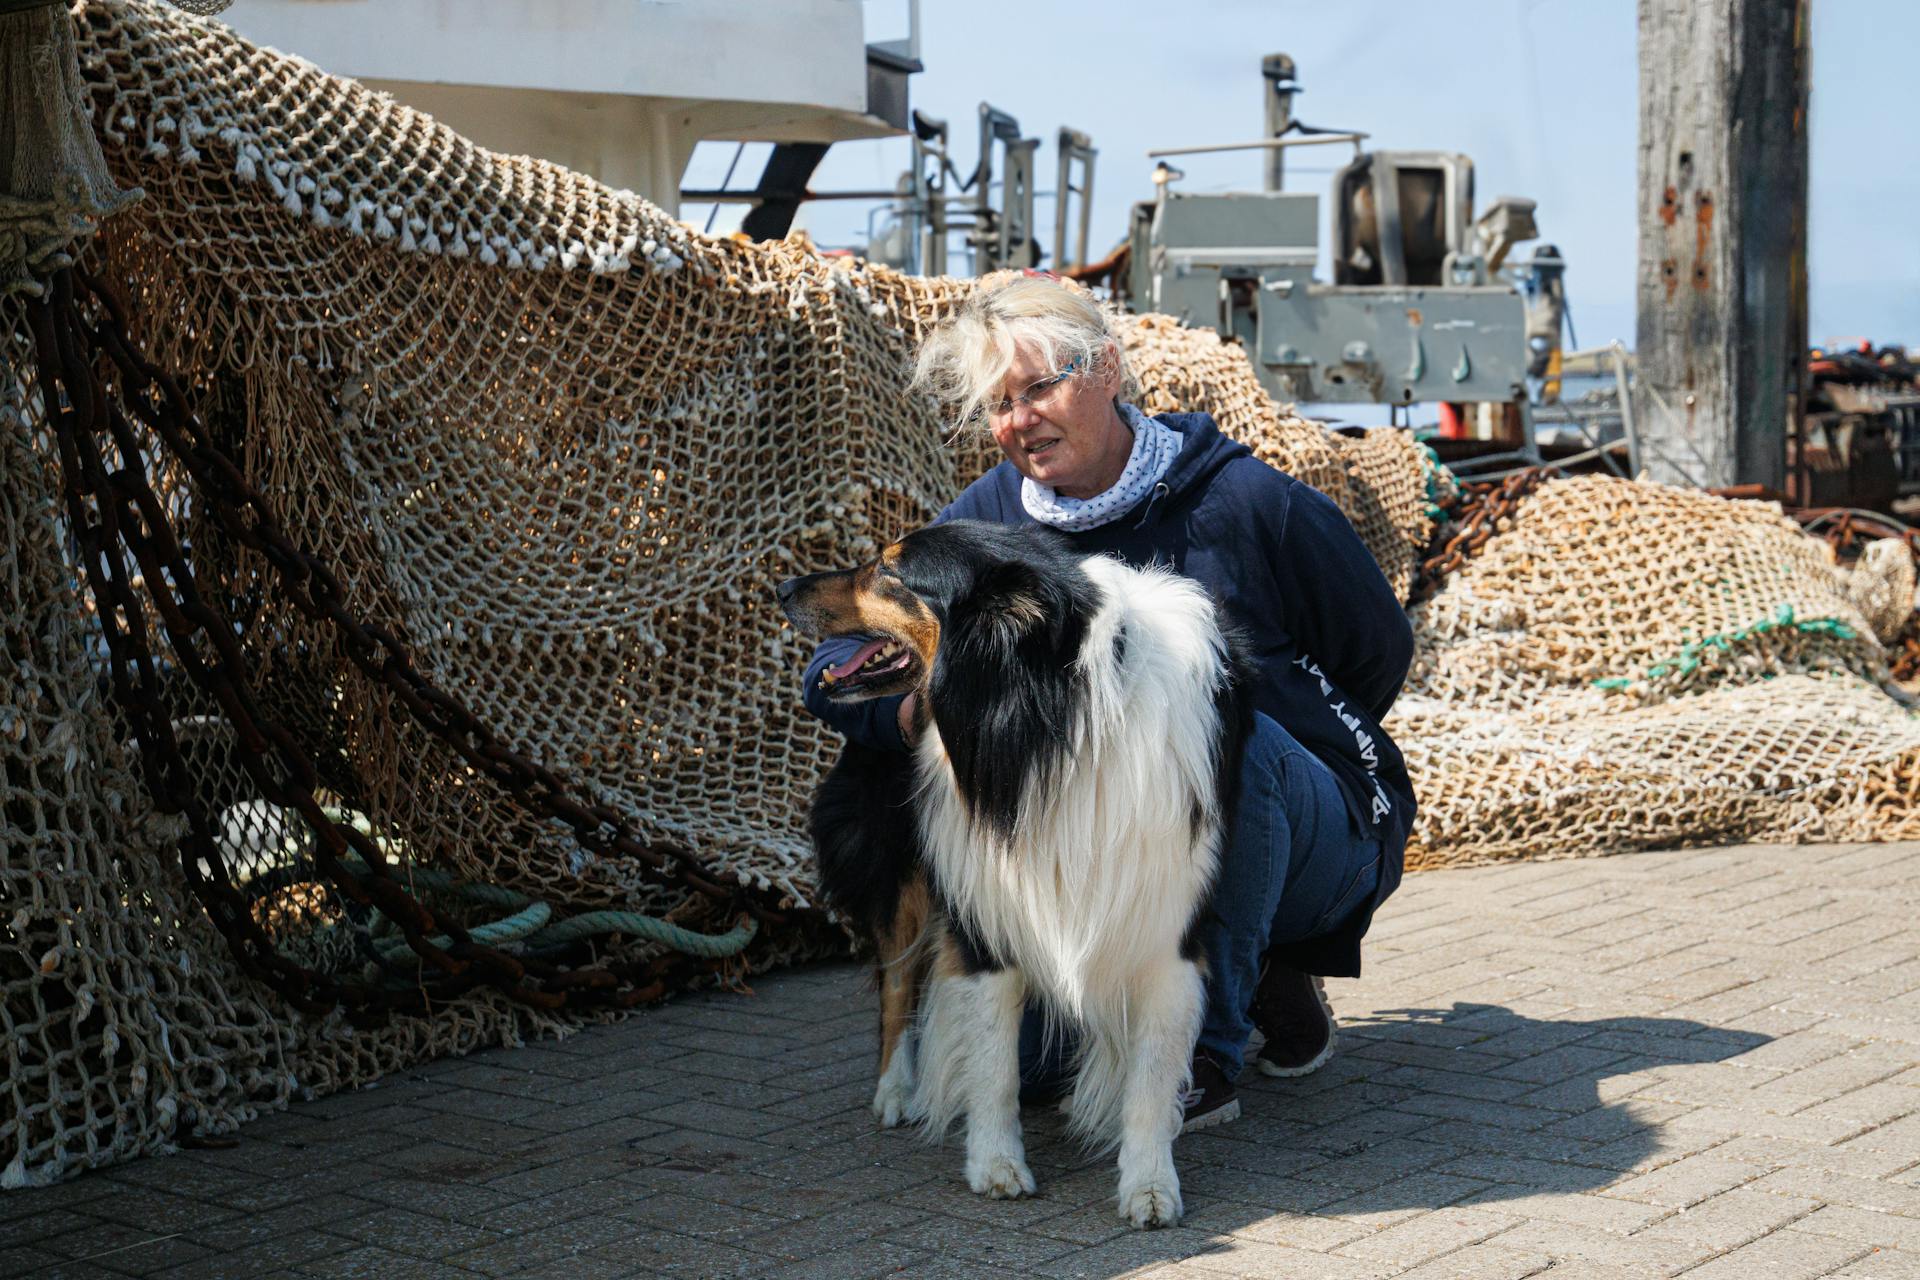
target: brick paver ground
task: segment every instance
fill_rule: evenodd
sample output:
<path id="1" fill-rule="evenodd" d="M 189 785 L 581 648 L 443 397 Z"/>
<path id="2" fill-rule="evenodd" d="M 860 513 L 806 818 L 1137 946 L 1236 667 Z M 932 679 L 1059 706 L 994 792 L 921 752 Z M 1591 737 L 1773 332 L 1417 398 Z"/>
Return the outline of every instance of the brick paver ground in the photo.
<path id="1" fill-rule="evenodd" d="M 854 965 L 820 966 L 765 978 L 750 996 L 710 993 L 562 1041 L 436 1063 L 366 1090 L 300 1105 L 248 1127 L 238 1148 L 137 1161 L 47 1190 L 0 1195 L 0 1276 L 322 1277 L 997 1276 L 1313 1277 L 1317 1280 L 1606 1280 L 1682 1274 L 1702 1280 L 1913 1280 L 1920 1263 L 1920 844 L 1686 851 L 1424 874 L 1409 879 L 1373 928 L 1365 980 L 1329 984 L 1341 1021 L 1341 1050 L 1329 1066 L 1303 1081 L 1246 1080 L 1244 1119 L 1177 1144 L 1189 1215 L 1179 1228 L 1141 1234 L 1113 1216 L 1111 1161 L 1079 1156 L 1047 1110 L 1028 1112 L 1029 1151 L 1042 1194 L 1024 1202 L 988 1202 L 965 1191 L 957 1142 L 933 1148 L 869 1118 L 875 1002 Z"/>

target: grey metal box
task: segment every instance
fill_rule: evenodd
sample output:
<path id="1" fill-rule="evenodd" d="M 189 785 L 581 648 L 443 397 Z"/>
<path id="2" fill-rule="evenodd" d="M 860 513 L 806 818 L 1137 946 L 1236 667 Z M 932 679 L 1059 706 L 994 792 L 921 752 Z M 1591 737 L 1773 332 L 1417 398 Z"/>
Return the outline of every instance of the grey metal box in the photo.
<path id="1" fill-rule="evenodd" d="M 1317 256 L 1319 225 L 1319 197 L 1310 193 L 1170 194 L 1158 211 L 1153 235 L 1155 246 L 1181 257 L 1198 257 L 1213 249 L 1231 249 L 1226 257 L 1208 256 L 1200 260 L 1243 264 L 1266 260 L 1257 255 L 1272 251 L 1284 252 L 1291 260 L 1304 252 L 1308 266 Z"/>
<path id="2" fill-rule="evenodd" d="M 1505 286 L 1431 288 L 1306 286 L 1276 278 L 1259 295 L 1257 369 L 1273 394 L 1287 400 L 1349 402 L 1507 401 L 1523 395 L 1526 357 L 1524 304 L 1516 292 Z"/>

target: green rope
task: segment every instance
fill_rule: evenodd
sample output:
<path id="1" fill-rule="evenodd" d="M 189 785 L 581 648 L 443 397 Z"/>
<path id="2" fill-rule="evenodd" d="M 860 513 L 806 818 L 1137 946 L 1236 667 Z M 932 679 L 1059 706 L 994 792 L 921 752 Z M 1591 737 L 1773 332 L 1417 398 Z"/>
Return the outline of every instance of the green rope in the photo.
<path id="1" fill-rule="evenodd" d="M 1791 604 L 1783 604 L 1770 616 L 1739 628 L 1686 642 L 1675 656 L 1651 664 L 1640 679 L 1650 681 L 1671 675 L 1683 677 L 1699 669 L 1704 656 L 1713 651 L 1728 652 L 1736 645 L 1768 632 L 1791 629 L 1805 634 L 1824 634 L 1843 640 L 1855 640 L 1859 634 L 1846 623 L 1833 618 L 1797 619 Z M 1637 682 L 1634 677 L 1611 677 L 1592 681 L 1595 687 L 1607 690 L 1625 689 Z"/>
<path id="2" fill-rule="evenodd" d="M 597 936 L 620 935 L 665 945 L 673 950 L 703 958 L 724 958 L 738 954 L 757 936 L 759 921 L 749 916 L 728 932 L 714 935 L 700 933 L 657 917 L 626 910 L 597 910 L 555 920 L 551 905 L 509 887 L 482 882 L 460 881 L 442 871 L 408 865 L 404 879 L 414 887 L 473 903 L 512 910 L 514 915 L 470 929 L 471 940 L 487 945 L 519 941 L 532 948 L 562 945 Z M 375 946 L 384 960 L 394 960 L 412 952 L 404 937 L 395 933 L 387 916 L 376 911 Z M 344 810 L 326 809 L 328 819 L 351 826 L 374 840 L 384 853 L 404 847 L 375 833 L 365 815 Z M 372 872 L 355 854 L 344 859 L 350 872 L 364 878 Z M 428 939 L 432 945 L 445 951 L 452 943 L 444 934 Z"/>
<path id="3" fill-rule="evenodd" d="M 1414 443 L 1421 454 L 1423 479 L 1425 487 L 1425 515 L 1437 524 L 1445 519 L 1447 512 L 1438 502 L 1441 476 L 1452 477 L 1434 448 L 1424 440 L 1416 439 Z M 1455 486 L 1457 492 L 1457 480 Z"/>
<path id="4" fill-rule="evenodd" d="M 553 923 L 528 939 L 529 945 L 539 946 L 560 944 L 602 934 L 619 934 L 662 944 L 682 953 L 707 958 L 720 958 L 735 955 L 757 935 L 759 921 L 750 916 L 744 917 L 739 925 L 725 934 L 709 935 L 695 932 L 661 919 L 627 911 L 604 910 L 582 913 Z"/>
<path id="5" fill-rule="evenodd" d="M 468 931 L 471 941 L 488 946 L 525 939 L 530 941 L 551 918 L 552 910 L 545 902 L 536 902 L 510 917 L 478 926 Z M 388 936 L 377 940 L 374 945 L 382 958 L 391 961 L 414 952 L 405 937 Z M 441 950 L 448 950 L 453 944 L 448 935 L 435 935 L 428 939 L 429 944 Z"/>

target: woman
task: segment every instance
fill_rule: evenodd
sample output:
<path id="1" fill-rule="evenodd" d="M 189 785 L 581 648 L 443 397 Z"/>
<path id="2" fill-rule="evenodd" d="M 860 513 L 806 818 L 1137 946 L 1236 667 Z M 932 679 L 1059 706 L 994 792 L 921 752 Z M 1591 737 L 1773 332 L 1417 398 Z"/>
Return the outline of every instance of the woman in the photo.
<path id="1" fill-rule="evenodd" d="M 1206 585 L 1247 635 L 1256 664 L 1255 728 L 1246 753 L 1238 812 L 1201 939 L 1209 964 L 1208 1006 L 1186 1099 L 1187 1130 L 1238 1118 L 1235 1086 L 1254 1027 L 1266 1037 L 1256 1066 L 1270 1075 L 1305 1075 L 1328 1060 L 1335 1030 L 1320 975 L 1358 976 L 1361 942 L 1375 909 L 1398 884 L 1414 799 L 1401 755 L 1379 726 L 1404 681 L 1413 649 L 1410 626 L 1383 574 L 1336 506 L 1317 491 L 1256 459 L 1203 414 L 1144 415 L 1126 399 L 1135 388 L 1102 308 L 1084 290 L 1032 273 L 981 289 L 949 323 L 929 336 L 920 351 L 915 382 L 990 431 L 1006 457 L 936 517 L 1050 524 L 1087 554 L 1115 553 L 1130 564 L 1162 563 Z M 871 746 L 906 751 L 913 721 L 908 698 L 835 705 L 820 694 L 823 667 L 847 659 L 857 641 L 823 643 L 805 675 L 807 707 L 843 734 Z M 1032 1079 L 1037 1036 L 1023 1037 L 1024 1068 Z"/>

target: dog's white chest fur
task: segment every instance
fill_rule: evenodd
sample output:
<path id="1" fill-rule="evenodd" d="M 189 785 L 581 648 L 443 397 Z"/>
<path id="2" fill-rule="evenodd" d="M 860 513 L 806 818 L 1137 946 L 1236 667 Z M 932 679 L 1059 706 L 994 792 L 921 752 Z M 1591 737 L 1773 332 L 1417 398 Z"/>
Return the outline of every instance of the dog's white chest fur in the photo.
<path id="1" fill-rule="evenodd" d="M 1104 596 L 1078 658 L 1081 683 L 1064 764 L 1053 779 L 1028 778 L 1011 840 L 973 820 L 956 785 L 938 730 L 930 727 L 917 746 L 923 837 L 937 883 L 954 911 L 998 960 L 1018 969 L 1056 1011 L 1075 1021 L 1125 1025 L 1141 962 L 1175 953 L 1214 873 L 1221 832 L 1214 760 L 1220 735 L 1214 694 L 1224 671 L 1226 645 L 1213 609 L 1201 587 L 1167 571 L 1133 569 L 1103 555 L 1081 563 Z"/>

